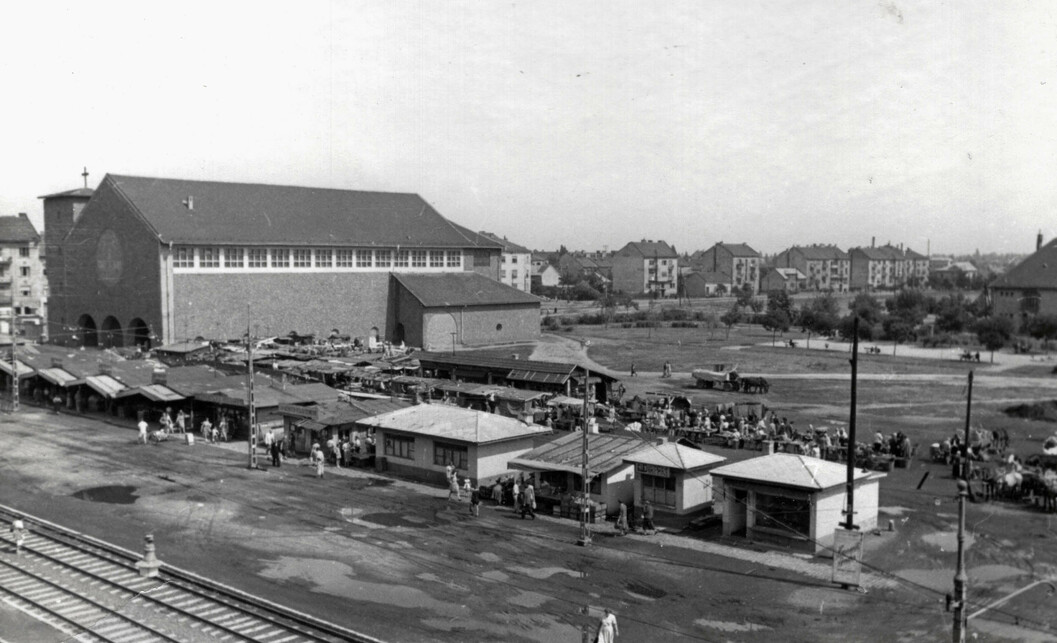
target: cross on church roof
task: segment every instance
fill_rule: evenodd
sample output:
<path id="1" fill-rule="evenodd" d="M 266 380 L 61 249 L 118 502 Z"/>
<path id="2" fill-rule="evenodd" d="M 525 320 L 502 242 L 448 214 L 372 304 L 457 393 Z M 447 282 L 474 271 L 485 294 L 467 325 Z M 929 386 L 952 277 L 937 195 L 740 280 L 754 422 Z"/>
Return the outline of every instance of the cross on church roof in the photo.
<path id="1" fill-rule="evenodd" d="M 87 170 L 86 166 L 85 166 L 82 173 L 82 176 L 84 180 L 84 187 L 87 188 L 87 181 L 89 174 Z"/>

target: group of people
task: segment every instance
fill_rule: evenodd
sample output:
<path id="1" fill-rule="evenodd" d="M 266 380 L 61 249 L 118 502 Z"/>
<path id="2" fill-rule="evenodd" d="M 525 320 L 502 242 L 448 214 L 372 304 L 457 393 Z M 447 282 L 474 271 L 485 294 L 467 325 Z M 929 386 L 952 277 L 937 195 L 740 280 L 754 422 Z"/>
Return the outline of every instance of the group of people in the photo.
<path id="1" fill-rule="evenodd" d="M 470 506 L 470 514 L 475 517 L 479 517 L 479 510 L 481 499 L 479 488 L 473 485 L 469 476 L 465 476 L 460 486 L 460 479 L 455 466 L 453 463 L 449 463 L 446 468 L 446 474 L 449 490 L 448 501 L 454 500 L 461 502 L 464 490 L 469 498 Z"/>
<path id="2" fill-rule="evenodd" d="M 640 522 L 643 534 L 651 533 L 656 534 L 657 530 L 654 524 L 654 508 L 652 504 L 649 500 L 644 500 L 639 513 Z M 629 521 L 629 508 L 622 499 L 619 503 L 618 513 L 615 524 L 615 529 L 620 536 L 626 536 L 629 530 L 634 531 L 634 527 Z"/>

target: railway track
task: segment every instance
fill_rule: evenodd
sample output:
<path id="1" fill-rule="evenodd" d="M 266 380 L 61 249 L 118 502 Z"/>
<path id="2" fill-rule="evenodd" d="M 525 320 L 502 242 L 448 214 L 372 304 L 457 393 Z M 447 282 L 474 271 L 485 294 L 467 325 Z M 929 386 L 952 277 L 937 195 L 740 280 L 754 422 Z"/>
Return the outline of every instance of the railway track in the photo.
<path id="1" fill-rule="evenodd" d="M 0 599 L 79 641 L 106 643 L 184 642 L 211 641 L 286 643 L 353 642 L 379 643 L 378 639 L 298 613 L 181 570 L 162 565 L 156 578 L 141 577 L 136 565 L 143 557 L 90 537 L 0 506 Z M 22 517 L 30 531 L 21 554 L 17 556 L 9 525 L 17 517 Z"/>

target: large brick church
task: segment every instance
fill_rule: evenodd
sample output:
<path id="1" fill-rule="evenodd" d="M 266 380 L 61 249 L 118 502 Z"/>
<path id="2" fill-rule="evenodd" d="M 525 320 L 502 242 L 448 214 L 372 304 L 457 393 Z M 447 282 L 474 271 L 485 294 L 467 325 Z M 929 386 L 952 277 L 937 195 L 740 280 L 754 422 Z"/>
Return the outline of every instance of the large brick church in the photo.
<path id="1" fill-rule="evenodd" d="M 57 343 L 112 346 L 155 345 L 200 337 L 221 340 L 242 337 L 248 329 L 256 336 L 339 332 L 365 338 L 375 337 L 437 349 L 457 343 L 465 345 L 519 341 L 539 336 L 539 299 L 498 282 L 501 246 L 444 218 L 418 195 L 106 175 L 96 190 L 81 189 L 44 196 L 45 242 L 49 288 L 49 333 Z"/>

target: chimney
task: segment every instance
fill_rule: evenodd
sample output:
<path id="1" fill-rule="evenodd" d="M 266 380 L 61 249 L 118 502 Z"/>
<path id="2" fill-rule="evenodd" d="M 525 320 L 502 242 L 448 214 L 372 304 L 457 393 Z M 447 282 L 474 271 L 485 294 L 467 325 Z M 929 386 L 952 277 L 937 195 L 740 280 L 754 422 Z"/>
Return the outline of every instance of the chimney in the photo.
<path id="1" fill-rule="evenodd" d="M 18 212 L 18 217 L 22 219 L 28 220 L 28 216 L 27 213 L 23 212 Z M 1041 232 L 1040 234 L 1040 239 L 1041 237 Z"/>
<path id="2" fill-rule="evenodd" d="M 657 446 L 661 446 L 667 443 L 667 438 L 665 437 L 658 437 L 656 440 L 655 445 Z"/>
<path id="3" fill-rule="evenodd" d="M 193 210 L 194 204 L 193 200 L 193 196 L 188 196 L 182 203 L 189 211 Z"/>
<path id="4" fill-rule="evenodd" d="M 871 237 L 871 248 L 874 248 L 875 246 L 875 237 Z"/>
<path id="5" fill-rule="evenodd" d="M 1041 230 L 1040 230 L 1037 235 L 1036 246 L 1036 251 L 1040 250 L 1043 243 L 1043 236 Z"/>

